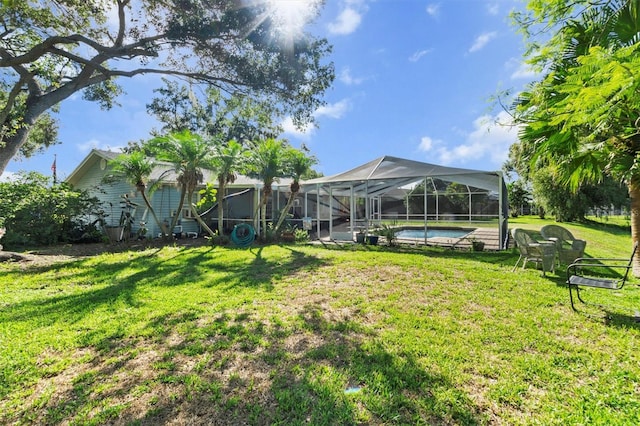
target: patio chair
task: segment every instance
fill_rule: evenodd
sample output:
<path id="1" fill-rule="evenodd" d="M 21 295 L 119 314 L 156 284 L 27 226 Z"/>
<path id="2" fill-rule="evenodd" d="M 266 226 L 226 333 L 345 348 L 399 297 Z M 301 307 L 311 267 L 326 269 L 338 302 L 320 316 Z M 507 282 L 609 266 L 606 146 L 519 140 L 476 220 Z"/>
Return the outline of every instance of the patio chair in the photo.
<path id="1" fill-rule="evenodd" d="M 565 228 L 558 225 L 550 224 L 542 227 L 540 232 L 545 239 L 556 242 L 556 251 L 559 263 L 564 264 L 571 264 L 577 259 L 583 257 L 587 242 L 584 240 L 577 239 L 572 235 L 570 231 Z"/>
<path id="2" fill-rule="evenodd" d="M 571 306 L 574 311 L 579 311 L 574 307 L 573 292 L 575 290 L 578 300 L 583 303 L 587 303 L 580 297 L 580 287 L 587 287 L 614 290 L 620 290 L 625 285 L 639 244 L 636 241 L 630 258 L 581 258 L 577 259 L 567 267 L 567 283 L 569 290 Z M 613 273 L 617 270 L 623 270 L 614 276 Z"/>
<path id="3" fill-rule="evenodd" d="M 540 263 L 544 275 L 549 271 L 555 271 L 555 243 L 544 241 L 541 242 L 534 240 L 532 236 L 524 230 L 519 228 L 513 228 L 512 235 L 516 243 L 520 256 L 515 265 L 512 271 L 516 269 L 521 260 L 523 270 L 528 262 L 534 262 L 537 268 Z"/>

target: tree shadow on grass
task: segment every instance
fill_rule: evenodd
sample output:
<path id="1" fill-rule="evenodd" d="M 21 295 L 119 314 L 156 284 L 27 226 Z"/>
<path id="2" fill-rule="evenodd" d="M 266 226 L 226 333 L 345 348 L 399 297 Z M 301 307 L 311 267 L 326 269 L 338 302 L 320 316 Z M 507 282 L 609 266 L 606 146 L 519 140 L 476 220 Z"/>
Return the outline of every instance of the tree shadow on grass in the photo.
<path id="1" fill-rule="evenodd" d="M 125 260 L 113 260 L 107 257 L 97 262 L 90 260 L 80 260 L 38 267 L 20 272 L 24 276 L 50 275 L 52 280 L 44 280 L 36 290 L 42 291 L 42 296 L 29 300 L 6 305 L 0 312 L 0 321 L 20 321 L 38 317 L 43 319 L 43 325 L 51 324 L 61 320 L 72 323 L 80 321 L 85 315 L 102 306 L 117 302 L 123 303 L 134 308 L 146 303 L 138 297 L 139 287 L 155 287 L 182 286 L 191 283 L 208 287 L 223 286 L 227 291 L 235 288 L 260 286 L 271 292 L 274 283 L 284 276 L 294 273 L 301 268 L 306 269 L 322 266 L 323 260 L 292 249 L 294 255 L 283 261 L 270 261 L 262 257 L 262 247 L 253 251 L 254 257 L 248 260 L 241 258 L 231 263 L 221 256 L 217 256 L 213 248 L 194 250 L 180 250 L 168 257 L 158 258 L 159 251 L 134 255 Z M 49 292 L 49 287 L 55 287 L 57 278 L 87 289 L 67 294 L 56 291 Z"/>
<path id="2" fill-rule="evenodd" d="M 483 422 L 479 410 L 464 393 L 445 377 L 424 367 L 413 354 L 387 348 L 375 330 L 361 325 L 360 320 L 313 304 L 301 305 L 288 322 L 258 318 L 249 312 L 223 312 L 214 317 L 186 311 L 160 315 L 147 323 L 147 337 L 105 336 L 92 346 L 79 350 L 88 352 L 59 374 L 44 378 L 15 417 L 34 423 L 81 423 L 125 425 L 185 424 L 250 425 L 284 424 L 297 425 L 416 424 L 478 424 Z M 443 395 L 455 395 L 455 400 L 443 403 Z"/>
<path id="3" fill-rule="evenodd" d="M 519 256 L 518 252 L 514 249 L 510 249 L 498 251 L 489 251 L 475 252 L 465 249 L 455 249 L 435 246 L 413 245 L 402 244 L 394 246 L 378 245 L 375 246 L 349 243 L 345 244 L 330 244 L 322 243 L 323 248 L 330 251 L 361 251 L 405 254 L 420 255 L 427 258 L 440 259 L 471 260 L 493 264 L 512 268 Z"/>
<path id="4" fill-rule="evenodd" d="M 333 423 L 321 406 L 313 412 L 311 424 L 356 424 L 366 419 L 375 424 L 446 424 L 452 422 L 458 424 L 476 424 L 480 422 L 477 408 L 464 393 L 445 377 L 425 368 L 413 354 L 389 349 L 377 333 L 362 326 L 360 322 L 347 318 L 340 320 L 330 319 L 330 315 L 316 305 L 306 305 L 299 315 L 304 328 L 309 330 L 321 343 L 307 350 L 301 360 L 305 373 L 300 377 L 295 377 L 296 368 L 287 375 L 294 378 L 293 383 L 311 393 L 318 382 L 333 385 L 330 380 L 332 375 L 337 377 L 337 386 L 332 386 L 333 395 L 342 407 L 343 421 Z M 455 404 L 444 406 L 439 402 L 436 393 L 456 394 Z M 274 391 L 286 392 L 291 386 L 290 380 L 280 384 L 274 382 Z M 313 400 L 314 395 L 310 394 L 309 399 Z M 321 369 L 313 368 L 321 364 Z M 327 366 L 330 372 L 324 373 Z"/>
<path id="5" fill-rule="evenodd" d="M 284 261 L 280 259 L 268 259 L 263 256 L 264 247 L 256 247 L 249 250 L 253 257 L 250 262 L 241 261 L 216 263 L 210 267 L 215 267 L 218 272 L 223 273 L 219 277 L 210 279 L 205 286 L 213 287 L 222 285 L 227 291 L 247 287 L 256 287 L 261 286 L 269 291 L 273 289 L 273 285 L 286 276 L 294 274 L 301 270 L 312 270 L 327 265 L 329 261 L 325 259 L 321 259 L 290 247 L 285 248 L 292 253 Z"/>

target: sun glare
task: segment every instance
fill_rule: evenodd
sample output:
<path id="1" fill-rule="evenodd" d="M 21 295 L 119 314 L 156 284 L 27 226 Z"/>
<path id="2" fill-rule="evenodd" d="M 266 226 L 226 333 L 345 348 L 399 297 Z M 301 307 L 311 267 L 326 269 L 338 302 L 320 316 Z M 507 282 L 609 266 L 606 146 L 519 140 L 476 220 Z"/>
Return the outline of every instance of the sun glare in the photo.
<path id="1" fill-rule="evenodd" d="M 267 0 L 267 5 L 269 9 L 269 13 L 274 21 L 282 32 L 289 36 L 295 36 L 301 34 L 305 25 L 314 17 L 320 4 L 320 0 Z"/>
<path id="2" fill-rule="evenodd" d="M 255 8 L 260 11 L 246 31 L 250 33 L 266 21 L 268 21 L 273 25 L 272 30 L 272 36 L 277 37 L 287 50 L 292 50 L 296 40 L 303 37 L 304 27 L 316 17 L 324 0 L 239 0 L 240 7 L 246 7 Z"/>

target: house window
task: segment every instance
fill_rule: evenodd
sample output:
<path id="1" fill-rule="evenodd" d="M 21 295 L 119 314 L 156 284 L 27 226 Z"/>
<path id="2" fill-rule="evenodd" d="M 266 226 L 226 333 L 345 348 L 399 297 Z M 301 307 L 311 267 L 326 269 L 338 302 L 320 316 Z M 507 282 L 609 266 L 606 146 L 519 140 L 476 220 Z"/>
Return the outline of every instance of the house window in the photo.
<path id="1" fill-rule="evenodd" d="M 186 219 L 194 219 L 193 213 L 192 213 L 191 209 L 187 208 L 184 208 L 182 213 L 182 217 Z"/>

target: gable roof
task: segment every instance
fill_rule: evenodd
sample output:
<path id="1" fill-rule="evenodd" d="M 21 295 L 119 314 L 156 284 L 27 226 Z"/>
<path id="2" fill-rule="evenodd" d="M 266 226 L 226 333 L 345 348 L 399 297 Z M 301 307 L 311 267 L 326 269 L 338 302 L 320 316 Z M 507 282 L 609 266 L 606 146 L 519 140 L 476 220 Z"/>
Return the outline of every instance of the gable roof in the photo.
<path id="1" fill-rule="evenodd" d="M 75 169 L 71 173 L 65 180 L 68 183 L 75 186 L 87 172 L 98 164 L 101 160 L 105 160 L 107 162 L 116 158 L 121 153 L 96 149 L 92 149 L 91 151 Z"/>
<path id="2" fill-rule="evenodd" d="M 102 160 L 109 162 L 123 153 L 117 152 L 96 149 L 92 150 L 64 181 L 76 186 L 88 171 L 99 164 Z M 178 179 L 171 163 L 155 160 L 155 166 L 150 176 L 150 180 L 157 180 L 162 176 L 164 183 L 171 184 L 175 184 Z M 251 187 L 258 188 L 262 187 L 262 181 L 257 179 L 242 175 L 238 175 L 233 184 L 227 184 L 228 188 L 237 187 Z M 215 183 L 217 180 L 217 174 L 211 170 L 203 169 L 203 182 L 210 182 Z M 278 183 L 274 183 L 274 187 L 288 187 L 293 179 L 282 178 Z"/>

